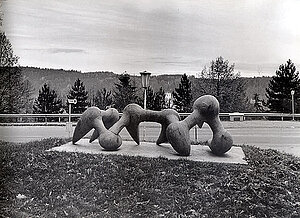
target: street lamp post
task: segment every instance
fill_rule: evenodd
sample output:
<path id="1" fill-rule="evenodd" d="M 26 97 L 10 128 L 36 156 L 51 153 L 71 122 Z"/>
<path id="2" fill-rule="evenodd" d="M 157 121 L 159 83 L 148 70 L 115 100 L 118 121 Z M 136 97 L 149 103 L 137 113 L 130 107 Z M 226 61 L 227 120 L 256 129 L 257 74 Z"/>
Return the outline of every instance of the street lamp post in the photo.
<path id="1" fill-rule="evenodd" d="M 144 72 L 140 72 L 141 78 L 142 86 L 144 89 L 144 109 L 148 108 L 147 107 L 147 88 L 148 86 L 151 73 L 146 71 L 142 71 Z M 143 139 L 145 142 L 145 126 L 144 124 L 143 135 Z"/>
<path id="2" fill-rule="evenodd" d="M 294 121 L 295 120 L 294 117 L 294 97 L 295 91 L 293 90 L 291 90 L 292 100 L 292 120 Z"/>
<path id="3" fill-rule="evenodd" d="M 146 94 L 147 90 L 146 92 L 148 86 L 151 73 L 146 71 L 142 72 L 140 72 L 141 76 L 142 87 L 144 88 L 144 109 L 146 109 L 146 102 L 147 104 L 146 100 L 147 92 Z"/>

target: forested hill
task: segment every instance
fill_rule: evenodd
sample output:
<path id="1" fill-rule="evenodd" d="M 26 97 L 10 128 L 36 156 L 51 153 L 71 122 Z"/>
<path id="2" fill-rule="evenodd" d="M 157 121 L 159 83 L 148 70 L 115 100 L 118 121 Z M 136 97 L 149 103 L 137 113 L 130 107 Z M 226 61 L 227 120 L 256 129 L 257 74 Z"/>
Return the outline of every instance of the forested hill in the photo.
<path id="1" fill-rule="evenodd" d="M 253 99 L 253 95 L 257 93 L 260 94 L 260 98 L 266 100 L 266 89 L 268 86 L 269 82 L 271 79 L 271 77 L 256 77 L 252 78 L 242 78 L 245 80 L 246 86 L 246 94 L 248 98 L 249 99 Z"/>
<path id="2" fill-rule="evenodd" d="M 96 91 L 100 89 L 105 88 L 109 90 L 113 90 L 115 86 L 115 83 L 118 83 L 118 75 L 111 72 L 99 72 L 83 73 L 76 71 L 68 71 L 60 69 L 45 69 L 29 67 L 22 67 L 22 71 L 26 79 L 30 81 L 34 89 L 34 98 L 38 95 L 38 91 L 42 86 L 45 83 L 49 84 L 51 88 L 56 90 L 59 95 L 64 98 L 77 78 L 83 81 L 87 91 L 89 90 L 90 96 L 96 93 Z M 167 92 L 172 92 L 178 85 L 180 83 L 181 75 L 159 75 L 157 76 L 151 76 L 150 83 L 151 87 L 156 91 L 161 87 Z M 246 93 L 248 98 L 251 99 L 255 93 L 258 93 L 262 99 L 265 99 L 265 90 L 269 83 L 270 77 L 257 77 L 255 78 L 243 78 L 246 83 Z M 131 76 L 132 81 L 134 82 L 136 86 L 140 91 L 141 85 L 140 77 L 138 73 L 136 76 Z M 190 77 L 192 83 L 196 78 L 193 76 Z"/>

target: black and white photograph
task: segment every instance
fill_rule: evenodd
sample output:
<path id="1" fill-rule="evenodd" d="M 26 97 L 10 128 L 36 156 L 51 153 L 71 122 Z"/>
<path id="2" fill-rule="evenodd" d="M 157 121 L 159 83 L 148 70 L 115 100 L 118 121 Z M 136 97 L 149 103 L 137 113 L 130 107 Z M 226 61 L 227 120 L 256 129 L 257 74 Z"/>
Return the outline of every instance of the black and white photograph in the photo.
<path id="1" fill-rule="evenodd" d="M 300 217 L 300 0 L 294 0 L 0 0 L 0 218 L 55 217 L 144 217 L 252 217 Z"/>

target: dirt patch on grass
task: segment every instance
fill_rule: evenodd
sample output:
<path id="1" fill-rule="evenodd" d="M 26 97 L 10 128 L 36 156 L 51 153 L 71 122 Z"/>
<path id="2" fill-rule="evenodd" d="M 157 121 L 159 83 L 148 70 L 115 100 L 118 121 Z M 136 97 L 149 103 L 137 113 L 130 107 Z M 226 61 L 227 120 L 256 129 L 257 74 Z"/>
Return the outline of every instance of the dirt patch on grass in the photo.
<path id="1" fill-rule="evenodd" d="M 20 144 L 0 142 L 0 151 L 1 169 L 0 174 L 0 213 L 2 217 L 99 217 L 153 217 L 164 216 L 171 217 L 175 216 L 198 217 L 247 217 L 251 216 L 260 217 L 274 217 L 300 216 L 300 162 L 298 158 L 272 150 L 263 150 L 248 146 L 243 147 L 249 165 L 224 164 L 196 162 L 181 160 L 169 160 L 162 158 L 155 159 L 149 158 L 120 156 L 112 155 L 108 156 L 72 153 L 48 152 L 44 151 L 67 142 L 62 139 L 47 139 L 42 141 Z"/>

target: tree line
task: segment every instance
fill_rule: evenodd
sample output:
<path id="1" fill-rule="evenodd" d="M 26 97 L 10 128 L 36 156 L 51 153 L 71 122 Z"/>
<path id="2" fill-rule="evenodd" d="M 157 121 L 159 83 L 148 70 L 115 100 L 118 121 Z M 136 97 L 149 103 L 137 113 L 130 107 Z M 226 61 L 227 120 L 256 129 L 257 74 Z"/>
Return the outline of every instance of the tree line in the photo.
<path id="1" fill-rule="evenodd" d="M 166 93 L 162 86 L 159 90 L 154 91 L 151 86 L 147 87 L 147 109 L 156 110 L 161 110 L 167 108 L 173 108 L 180 112 L 192 112 L 192 102 L 200 96 L 207 94 L 213 95 L 219 100 L 221 112 L 232 112 L 236 111 L 243 112 L 261 112 L 266 111 L 286 113 L 291 112 L 291 91 L 294 90 L 295 108 L 295 112 L 300 113 L 300 83 L 299 74 L 296 70 L 294 63 L 289 59 L 286 64 L 280 65 L 275 76 L 273 76 L 266 91 L 267 101 L 263 101 L 258 94 L 254 94 L 251 105 L 250 99 L 246 99 L 245 84 L 239 73 L 234 73 L 234 64 L 231 64 L 221 56 L 211 61 L 210 66 L 205 68 L 198 74 L 198 78 L 192 82 L 186 74 L 183 74 L 177 88 L 172 93 L 172 98 L 166 101 Z M 1 46 L 0 66 L 1 68 L 0 87 L 0 113 L 25 113 L 33 109 L 33 113 L 61 113 L 68 112 L 68 104 L 67 99 L 76 99 L 77 103 L 72 108 L 72 113 L 82 113 L 88 106 L 96 106 L 103 110 L 113 106 L 121 112 L 128 103 L 136 103 L 143 106 L 143 96 L 140 91 L 127 73 L 124 73 L 118 76 L 118 80 L 110 90 L 103 88 L 98 90 L 95 95 L 90 96 L 83 82 L 78 78 L 65 97 L 61 98 L 53 88 L 47 83 L 43 84 L 36 99 L 32 99 L 32 87 L 29 81 L 24 78 L 18 64 L 18 57 L 13 54 L 12 46 L 2 31 L 0 36 Z"/>

